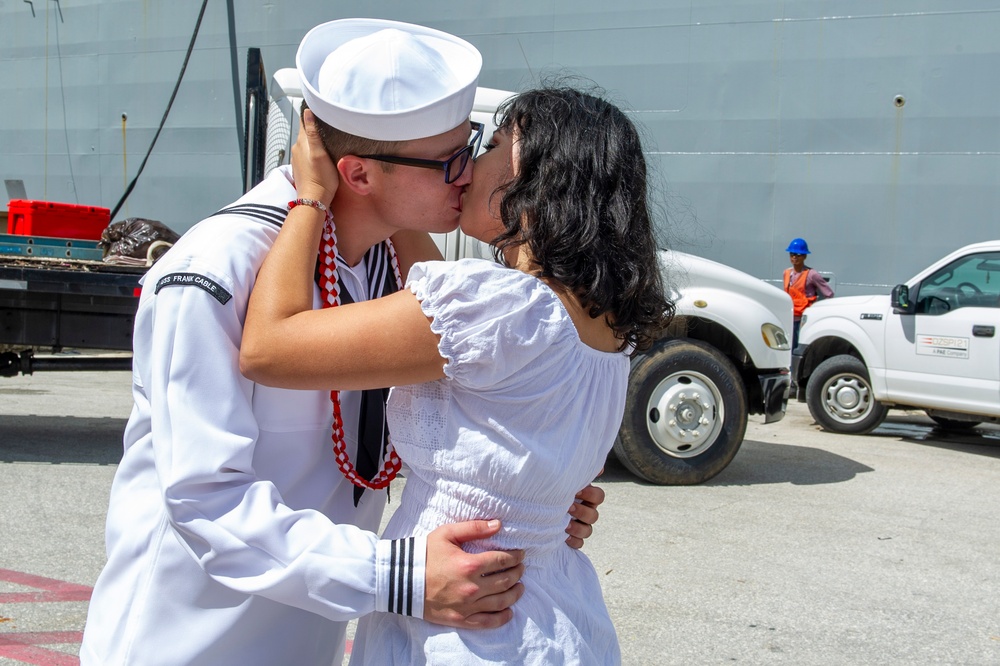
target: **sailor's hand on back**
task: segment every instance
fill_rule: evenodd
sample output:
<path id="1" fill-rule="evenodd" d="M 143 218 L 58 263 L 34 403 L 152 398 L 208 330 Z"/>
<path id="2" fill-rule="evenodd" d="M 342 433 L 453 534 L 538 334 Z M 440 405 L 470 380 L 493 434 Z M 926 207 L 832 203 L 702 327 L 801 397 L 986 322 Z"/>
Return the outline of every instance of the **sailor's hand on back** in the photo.
<path id="1" fill-rule="evenodd" d="M 514 617 L 510 606 L 520 598 L 525 589 L 519 581 L 524 571 L 524 551 L 491 551 L 474 554 L 467 553 L 461 548 L 464 542 L 488 538 L 500 530 L 500 522 L 480 520 L 445 525 L 428 534 L 425 580 L 424 620 L 438 624 L 461 628 L 479 629 L 500 627 Z"/>
<path id="2" fill-rule="evenodd" d="M 599 518 L 598 506 L 605 500 L 605 490 L 590 484 L 576 495 L 576 500 L 569 510 L 570 522 L 566 529 L 568 536 L 566 542 L 569 546 L 578 549 L 583 547 L 585 539 L 589 538 L 593 533 L 593 526 Z"/>

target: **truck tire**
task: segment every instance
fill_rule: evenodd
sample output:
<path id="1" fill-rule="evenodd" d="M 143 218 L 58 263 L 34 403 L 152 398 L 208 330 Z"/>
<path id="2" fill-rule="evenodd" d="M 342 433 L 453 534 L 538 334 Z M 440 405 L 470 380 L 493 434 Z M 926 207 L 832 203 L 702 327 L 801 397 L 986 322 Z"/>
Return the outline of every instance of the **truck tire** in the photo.
<path id="1" fill-rule="evenodd" d="M 849 355 L 838 355 L 825 360 L 817 367 L 809 378 L 806 389 L 807 402 L 810 413 L 823 429 L 833 432 L 847 434 L 866 434 L 880 425 L 886 417 L 888 409 L 874 398 L 868 371 L 864 363 L 856 357 Z"/>
<path id="2" fill-rule="evenodd" d="M 981 421 L 977 421 L 969 420 L 970 421 L 952 419 L 928 414 L 928 417 L 935 422 L 935 426 L 945 430 L 958 431 L 965 431 L 970 430 L 981 424 Z"/>
<path id="3" fill-rule="evenodd" d="M 614 452 L 623 465 L 637 476 L 652 483 L 664 485 L 693 485 L 714 477 L 730 463 L 742 444 L 747 424 L 747 395 L 740 376 L 732 362 L 716 349 L 706 344 L 690 340 L 670 340 L 633 359 L 623 423 L 614 446 Z"/>

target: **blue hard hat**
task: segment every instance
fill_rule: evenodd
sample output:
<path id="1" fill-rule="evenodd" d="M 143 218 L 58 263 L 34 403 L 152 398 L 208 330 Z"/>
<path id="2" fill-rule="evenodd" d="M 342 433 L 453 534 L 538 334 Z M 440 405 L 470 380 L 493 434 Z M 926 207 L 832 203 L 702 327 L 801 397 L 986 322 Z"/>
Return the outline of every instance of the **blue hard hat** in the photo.
<path id="1" fill-rule="evenodd" d="M 810 254 L 807 243 L 804 238 L 795 238 L 790 242 L 786 252 L 790 253 L 807 255 Z"/>

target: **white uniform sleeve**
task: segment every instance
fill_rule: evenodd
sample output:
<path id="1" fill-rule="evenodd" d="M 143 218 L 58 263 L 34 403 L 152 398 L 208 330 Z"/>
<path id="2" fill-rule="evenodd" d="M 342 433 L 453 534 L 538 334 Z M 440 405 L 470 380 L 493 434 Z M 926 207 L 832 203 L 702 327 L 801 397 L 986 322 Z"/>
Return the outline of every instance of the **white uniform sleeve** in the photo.
<path id="1" fill-rule="evenodd" d="M 254 453 L 258 430 L 252 407 L 254 384 L 240 375 L 238 363 L 240 341 L 249 286 L 234 286 L 234 280 L 193 264 L 171 275 L 196 275 L 211 284 L 167 285 L 142 300 L 139 318 L 148 324 L 147 335 L 136 335 L 137 378 L 149 403 L 155 460 L 167 518 L 177 537 L 208 575 L 229 588 L 250 595 L 259 595 L 336 620 L 352 619 L 377 609 L 423 616 L 425 539 L 380 542 L 375 535 L 351 525 L 336 525 L 317 510 L 294 510 L 285 505 L 273 483 L 255 476 Z M 146 283 L 144 290 L 153 290 L 157 285 Z"/>
<path id="2" fill-rule="evenodd" d="M 432 318 L 431 329 L 440 336 L 439 353 L 447 361 L 444 371 L 447 377 L 475 390 L 492 387 L 531 365 L 560 337 L 575 334 L 556 295 L 541 281 L 516 269 L 509 269 L 487 261 L 469 259 L 456 262 L 427 262 L 415 264 L 410 270 L 407 285 L 419 300 L 424 314 Z"/>

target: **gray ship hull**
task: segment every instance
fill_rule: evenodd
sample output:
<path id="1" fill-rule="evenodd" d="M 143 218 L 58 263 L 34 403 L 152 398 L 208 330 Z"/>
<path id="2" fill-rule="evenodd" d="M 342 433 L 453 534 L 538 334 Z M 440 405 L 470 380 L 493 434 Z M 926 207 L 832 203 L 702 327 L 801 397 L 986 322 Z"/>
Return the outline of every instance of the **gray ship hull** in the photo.
<path id="1" fill-rule="evenodd" d="M 314 23 L 358 14 L 416 22 L 453 32 L 473 42 L 485 55 L 481 85 L 518 91 L 551 76 L 575 74 L 593 81 L 634 114 L 647 139 L 661 230 L 670 246 L 726 263 L 761 278 L 776 280 L 787 263 L 784 247 L 795 235 L 808 238 L 816 268 L 831 273 L 839 294 L 883 292 L 942 254 L 969 242 L 997 237 L 1000 193 L 1000 0 L 848 0 L 834 3 L 815 0 L 769 0 L 704 3 L 697 0 L 645 0 L 620 2 L 511 0 L 483 7 L 477 3 L 380 1 L 352 4 L 313 0 L 282 4 L 235 0 L 231 20 L 224 2 L 209 2 L 176 100 L 136 187 L 117 216 L 158 218 L 180 232 L 242 193 L 242 89 L 247 47 L 260 47 L 267 68 L 292 67 L 298 41 Z M 160 124 L 194 30 L 201 3 L 82 0 L 74 3 L 10 2 L 0 4 L 0 81 L 5 94 L 0 109 L 0 172 L 4 180 L 22 181 L 27 198 L 114 207 L 139 167 Z"/>

